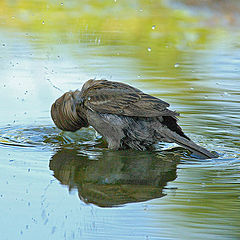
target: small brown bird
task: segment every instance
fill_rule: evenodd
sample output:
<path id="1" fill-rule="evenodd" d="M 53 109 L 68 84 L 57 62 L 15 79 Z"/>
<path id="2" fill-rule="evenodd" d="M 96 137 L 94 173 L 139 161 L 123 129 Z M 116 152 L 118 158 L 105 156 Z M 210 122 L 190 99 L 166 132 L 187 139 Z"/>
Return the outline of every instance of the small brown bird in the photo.
<path id="1" fill-rule="evenodd" d="M 113 149 L 125 149 L 130 148 L 140 150 L 146 150 L 151 148 L 154 143 L 161 142 L 174 142 L 193 152 L 196 155 L 203 158 L 213 158 L 217 156 L 206 149 L 196 144 L 188 137 L 184 134 L 181 128 L 177 123 L 177 117 L 179 114 L 166 108 L 171 106 L 162 100 L 144 93 L 138 89 L 123 83 L 105 80 L 88 80 L 83 86 L 81 90 L 71 91 L 67 92 L 57 99 L 51 108 L 51 115 L 53 120 L 57 127 L 65 131 L 75 131 L 83 127 L 92 126 L 97 132 L 103 136 L 108 143 L 108 148 Z"/>

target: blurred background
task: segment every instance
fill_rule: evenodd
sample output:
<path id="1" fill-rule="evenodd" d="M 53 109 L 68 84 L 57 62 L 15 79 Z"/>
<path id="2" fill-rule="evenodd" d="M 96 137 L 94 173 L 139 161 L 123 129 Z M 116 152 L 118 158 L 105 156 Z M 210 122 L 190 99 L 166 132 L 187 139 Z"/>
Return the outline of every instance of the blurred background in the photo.
<path id="1" fill-rule="evenodd" d="M 126 239 L 240 239 L 240 150 L 239 108 L 240 100 L 240 37 L 239 22 L 240 2 L 236 0 L 135 0 L 131 1 L 123 0 L 81 0 L 0 0 L 0 171 L 0 228 L 2 239 Z M 83 83 L 90 78 L 120 81 L 134 86 L 171 104 L 171 109 L 181 113 L 179 122 L 187 135 L 203 146 L 220 154 L 220 158 L 209 160 L 194 159 L 188 151 L 171 144 L 159 144 L 153 152 L 122 151 L 116 152 L 109 151 L 101 138 L 91 129 L 83 129 L 75 133 L 64 133 L 56 129 L 51 120 L 49 111 L 52 103 L 66 91 L 80 89 Z"/>

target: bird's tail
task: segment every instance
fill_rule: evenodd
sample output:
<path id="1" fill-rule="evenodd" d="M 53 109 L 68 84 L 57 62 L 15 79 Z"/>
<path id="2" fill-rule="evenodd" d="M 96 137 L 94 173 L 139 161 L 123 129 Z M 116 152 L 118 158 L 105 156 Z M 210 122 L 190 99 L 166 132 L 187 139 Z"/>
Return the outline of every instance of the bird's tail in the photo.
<path id="1" fill-rule="evenodd" d="M 218 154 L 214 153 L 212 153 L 206 149 L 200 146 L 195 143 L 185 135 L 180 136 L 177 132 L 173 131 L 166 126 L 162 126 L 161 129 L 156 129 L 157 132 L 159 132 L 159 134 L 170 142 L 174 142 L 185 148 L 189 150 L 195 155 L 198 157 L 206 159 L 207 158 L 214 158 L 218 157 Z"/>

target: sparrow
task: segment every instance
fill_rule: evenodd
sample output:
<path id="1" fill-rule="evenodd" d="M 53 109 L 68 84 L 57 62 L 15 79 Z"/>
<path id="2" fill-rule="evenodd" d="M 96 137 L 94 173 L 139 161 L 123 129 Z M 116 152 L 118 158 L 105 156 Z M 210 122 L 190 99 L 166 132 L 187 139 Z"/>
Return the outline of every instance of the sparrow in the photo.
<path id="1" fill-rule="evenodd" d="M 63 131 L 76 131 L 82 128 L 91 126 L 107 141 L 109 149 L 117 150 L 124 149 L 148 150 L 152 149 L 153 145 L 159 142 L 173 142 L 189 150 L 198 157 L 203 158 L 215 158 L 217 155 L 198 145 L 191 140 L 183 131 L 177 122 L 178 113 L 167 108 L 171 105 L 160 99 L 145 93 L 134 87 L 124 83 L 105 80 L 97 80 L 89 79 L 83 86 L 81 90 L 71 91 L 65 93 L 52 104 L 51 111 L 51 116 L 56 126 Z"/>

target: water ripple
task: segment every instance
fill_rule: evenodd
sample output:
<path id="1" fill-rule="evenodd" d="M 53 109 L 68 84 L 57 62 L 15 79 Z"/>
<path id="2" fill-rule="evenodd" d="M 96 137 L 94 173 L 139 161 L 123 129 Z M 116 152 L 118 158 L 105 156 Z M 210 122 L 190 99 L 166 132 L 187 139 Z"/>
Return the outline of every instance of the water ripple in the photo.
<path id="1" fill-rule="evenodd" d="M 79 132 L 74 133 L 62 132 L 52 126 L 29 126 L 25 127 L 21 126 L 9 126 L 0 129 L 0 145 L 7 145 L 19 147 L 41 147 L 45 146 L 54 147 L 59 147 L 63 145 L 67 146 L 88 145 L 93 145 L 97 144 L 97 140 L 95 132 L 93 129 L 84 129 Z"/>

